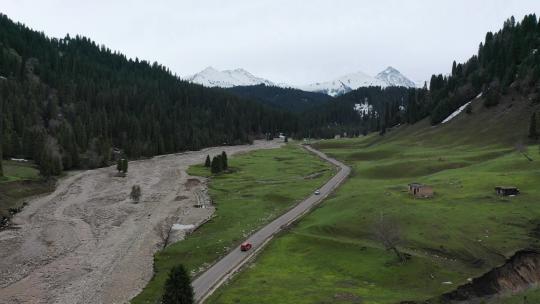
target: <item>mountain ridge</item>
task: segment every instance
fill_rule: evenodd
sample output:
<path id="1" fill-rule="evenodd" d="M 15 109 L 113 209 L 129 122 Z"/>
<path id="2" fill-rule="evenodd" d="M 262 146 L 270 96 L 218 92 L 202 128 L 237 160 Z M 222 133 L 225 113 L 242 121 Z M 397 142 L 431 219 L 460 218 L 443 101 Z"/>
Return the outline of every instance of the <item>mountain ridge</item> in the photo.
<path id="1" fill-rule="evenodd" d="M 361 71 L 350 73 L 329 81 L 317 82 L 305 85 L 293 85 L 281 83 L 276 83 L 264 78 L 258 77 L 243 69 L 239 68 L 232 70 L 224 70 L 220 71 L 212 67 L 208 67 L 196 74 L 186 77 L 187 81 L 210 87 L 230 88 L 240 86 L 251 86 L 263 84 L 267 86 L 273 86 L 285 88 L 292 88 L 310 92 L 323 93 L 335 97 L 349 92 L 361 87 L 378 86 L 382 87 L 395 86 L 399 86 L 411 88 L 416 87 L 416 84 L 394 68 L 390 66 L 373 77 Z"/>
<path id="2" fill-rule="evenodd" d="M 394 68 L 390 66 L 373 77 L 361 71 L 344 75 L 333 80 L 314 83 L 299 87 L 299 88 L 307 91 L 324 93 L 334 97 L 345 94 L 361 87 L 377 86 L 384 87 L 403 87 L 412 88 L 416 87 L 416 84 Z"/>
<path id="3" fill-rule="evenodd" d="M 239 86 L 246 86 L 264 84 L 270 86 L 275 86 L 274 83 L 266 79 L 254 76 L 254 75 L 242 68 L 238 68 L 233 70 L 226 70 L 220 71 L 210 66 L 200 72 L 190 76 L 186 77 L 186 80 L 190 82 L 200 84 L 207 87 L 214 87 L 229 88 Z"/>

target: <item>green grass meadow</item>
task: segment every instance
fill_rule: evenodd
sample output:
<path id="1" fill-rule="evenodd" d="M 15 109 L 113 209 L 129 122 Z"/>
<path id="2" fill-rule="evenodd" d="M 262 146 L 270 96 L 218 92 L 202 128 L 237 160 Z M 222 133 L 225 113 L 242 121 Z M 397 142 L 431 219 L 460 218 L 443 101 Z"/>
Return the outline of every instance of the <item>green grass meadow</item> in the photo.
<path id="1" fill-rule="evenodd" d="M 335 174 L 335 168 L 296 145 L 290 144 L 280 149 L 262 150 L 236 156 L 229 159 L 230 172 L 211 177 L 209 184 L 209 193 L 217 209 L 214 218 L 202 226 L 186 239 L 168 247 L 155 255 L 155 275 L 143 291 L 131 303 L 159 303 L 167 273 L 174 265 L 183 264 L 190 270 L 195 271 L 210 264 L 238 245 L 251 233 L 292 207 L 323 184 Z M 209 170 L 201 165 L 189 168 L 189 175 L 210 176 Z"/>
<path id="2" fill-rule="evenodd" d="M 53 189 L 53 185 L 41 180 L 38 170 L 32 162 L 2 161 L 4 177 L 0 177 L 0 216 L 10 217 L 9 210 L 11 208 L 17 208 L 21 206 L 24 199 L 31 196 L 45 193 L 50 191 Z"/>
<path id="3" fill-rule="evenodd" d="M 35 180 L 39 178 L 39 170 L 30 162 L 18 162 L 10 160 L 2 161 L 4 177 L 0 177 L 0 183 L 4 183 L 12 181 L 23 180 Z"/>
<path id="4" fill-rule="evenodd" d="M 437 141 L 414 140 L 404 132 L 402 139 L 393 134 L 385 138 L 374 135 L 359 139 L 322 141 L 317 146 L 320 150 L 345 162 L 353 168 L 350 179 L 318 208 L 299 222 L 296 227 L 274 240 L 249 267 L 216 292 L 206 303 L 398 303 L 402 301 L 421 301 L 436 297 L 501 264 L 516 251 L 523 248 L 540 248 L 539 237 L 534 231 L 540 224 L 540 157 L 538 145 L 530 146 L 529 153 L 536 161 L 530 162 L 508 145 L 453 144 L 440 136 Z M 400 249 L 412 257 L 402 265 L 392 252 L 385 250 L 372 236 L 373 223 L 382 213 L 399 224 L 403 240 Z M 412 182 L 426 183 L 434 187 L 435 195 L 433 199 L 414 199 L 407 193 L 407 184 Z M 495 195 L 494 187 L 500 185 L 516 185 L 523 191 L 519 196 L 502 198 Z M 509 297 L 505 303 L 519 303 L 516 297 Z"/>

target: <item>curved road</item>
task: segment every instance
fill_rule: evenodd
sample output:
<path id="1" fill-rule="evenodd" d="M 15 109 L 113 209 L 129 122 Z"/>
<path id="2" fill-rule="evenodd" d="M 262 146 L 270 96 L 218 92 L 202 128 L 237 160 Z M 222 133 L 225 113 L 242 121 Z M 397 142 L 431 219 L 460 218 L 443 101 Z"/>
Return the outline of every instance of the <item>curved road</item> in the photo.
<path id="1" fill-rule="evenodd" d="M 315 206 L 322 202 L 325 198 L 345 180 L 350 173 L 350 168 L 342 163 L 309 146 L 305 146 L 306 149 L 338 167 L 340 171 L 325 184 L 320 189 L 320 195 L 311 195 L 293 208 L 273 221 L 250 236 L 246 241 L 250 242 L 254 246 L 249 252 L 243 252 L 237 247 L 199 276 L 192 282 L 195 295 L 195 300 L 200 303 L 213 293 L 217 288 L 240 268 L 245 263 L 259 251 L 263 248 L 266 243 L 271 240 L 274 235 L 279 232 L 289 224 L 308 212 Z"/>

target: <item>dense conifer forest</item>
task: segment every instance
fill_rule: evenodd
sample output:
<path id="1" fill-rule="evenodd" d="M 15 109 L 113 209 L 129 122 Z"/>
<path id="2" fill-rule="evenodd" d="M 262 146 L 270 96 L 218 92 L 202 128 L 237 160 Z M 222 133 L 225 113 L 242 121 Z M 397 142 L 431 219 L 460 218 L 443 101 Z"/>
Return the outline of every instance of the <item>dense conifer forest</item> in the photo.
<path id="1" fill-rule="evenodd" d="M 438 124 L 454 111 L 481 93 L 485 98 L 484 106 L 489 107 L 497 105 L 501 94 L 507 94 L 510 89 L 527 97 L 538 99 L 538 81 L 540 77 L 540 25 L 535 14 L 524 16 L 522 22 L 516 22 L 513 16 L 505 22 L 502 29 L 496 33 L 488 32 L 485 37 L 485 41 L 479 45 L 478 53 L 464 63 L 453 62 L 450 75 L 445 76 L 441 74 L 431 76 L 428 94 L 418 94 L 411 99 L 408 107 L 410 122 L 413 123 L 424 118 L 429 114 L 432 124 Z"/>
<path id="2" fill-rule="evenodd" d="M 211 89 L 181 81 L 165 67 L 155 63 L 130 59 L 84 37 L 51 38 L 12 21 L 6 15 L 0 15 L 0 100 L 2 127 L 2 150 L 5 158 L 16 157 L 33 159 L 40 167 L 44 175 L 56 175 L 64 169 L 105 166 L 111 158 L 111 147 L 119 148 L 130 158 L 198 149 L 214 145 L 248 143 L 255 137 L 268 132 L 293 132 L 296 127 L 295 120 L 290 114 L 239 98 L 220 89 Z"/>
<path id="3" fill-rule="evenodd" d="M 332 101 L 308 110 L 300 118 L 298 135 L 301 137 L 317 137 L 328 138 L 338 134 L 349 136 L 356 136 L 382 130 L 400 123 L 406 121 L 406 114 L 405 107 L 409 101 L 409 96 L 418 92 L 424 92 L 424 90 L 418 90 L 413 88 L 395 87 L 379 88 L 381 87 L 363 87 L 336 98 Z M 369 110 L 363 111 L 354 110 L 356 105 L 370 106 Z"/>
<path id="4" fill-rule="evenodd" d="M 331 96 L 321 93 L 303 91 L 298 89 L 290 88 L 285 88 L 273 86 L 262 85 L 248 86 L 239 86 L 226 89 L 230 92 L 244 98 L 252 99 L 276 108 L 291 111 L 296 113 L 300 113 L 317 106 L 328 102 L 333 99 Z"/>

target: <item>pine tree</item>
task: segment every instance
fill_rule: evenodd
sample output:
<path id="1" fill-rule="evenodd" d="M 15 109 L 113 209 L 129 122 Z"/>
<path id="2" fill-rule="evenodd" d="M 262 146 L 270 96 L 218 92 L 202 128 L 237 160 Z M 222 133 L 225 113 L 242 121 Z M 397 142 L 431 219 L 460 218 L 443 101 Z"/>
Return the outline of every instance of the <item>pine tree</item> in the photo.
<path id="1" fill-rule="evenodd" d="M 389 115 L 388 106 L 385 106 L 384 111 L 384 115 L 382 119 L 383 119 L 382 125 L 379 133 L 381 136 L 386 134 L 386 129 L 388 125 L 389 121 Z"/>
<path id="2" fill-rule="evenodd" d="M 222 168 L 223 170 L 227 170 L 228 168 L 228 160 L 227 155 L 225 151 L 223 151 L 221 155 Z"/>
<path id="3" fill-rule="evenodd" d="M 0 177 L 4 176 L 3 175 L 3 171 L 2 160 L 3 159 L 2 152 L 2 146 L 0 141 Z"/>
<path id="4" fill-rule="evenodd" d="M 533 112 L 532 116 L 531 117 L 529 129 L 529 133 L 528 137 L 531 139 L 536 140 L 538 139 L 538 133 L 536 125 L 536 113 Z"/>
<path id="5" fill-rule="evenodd" d="M 123 167 L 123 159 L 121 158 L 119 159 L 118 159 L 116 168 L 118 172 L 121 172 Z"/>
<path id="6" fill-rule="evenodd" d="M 205 161 L 205 165 L 204 166 L 208 168 L 211 167 L 211 162 L 210 157 L 208 154 Z"/>
<path id="7" fill-rule="evenodd" d="M 3 168 L 2 164 L 3 156 L 2 149 L 3 139 L 2 133 L 3 135 L 3 116 L 4 115 L 0 114 L 0 177 L 4 176 L 3 175 Z M 0 101 L 0 113 L 4 113 L 2 111 L 3 107 L 3 103 L 4 102 Z"/>
<path id="8" fill-rule="evenodd" d="M 194 294 L 193 289 L 191 284 L 191 280 L 187 271 L 183 265 L 179 265 L 172 268 L 170 272 L 165 284 L 165 291 L 162 298 L 162 304 L 194 304 Z"/>
<path id="9" fill-rule="evenodd" d="M 122 171 L 125 175 L 128 171 L 128 160 L 126 159 L 122 159 Z"/>
<path id="10" fill-rule="evenodd" d="M 221 162 L 221 158 L 220 156 L 216 156 L 214 157 L 213 157 L 211 165 L 211 172 L 214 174 L 220 173 L 221 171 L 222 166 Z"/>

